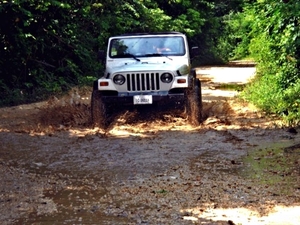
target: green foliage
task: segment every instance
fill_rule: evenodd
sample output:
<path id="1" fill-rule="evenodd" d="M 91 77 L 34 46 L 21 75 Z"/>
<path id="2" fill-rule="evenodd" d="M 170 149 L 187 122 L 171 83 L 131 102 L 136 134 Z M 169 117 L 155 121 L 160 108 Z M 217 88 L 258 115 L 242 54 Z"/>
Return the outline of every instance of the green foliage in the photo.
<path id="1" fill-rule="evenodd" d="M 244 97 L 251 101 L 262 109 L 270 113 L 275 113 L 281 115 L 289 123 L 298 124 L 300 112 L 299 102 L 300 70 L 300 29 L 299 25 L 300 21 L 300 3 L 297 1 L 290 1 L 286 4 L 280 1 L 272 0 L 266 1 L 258 1 L 251 12 L 253 18 L 252 33 L 253 38 L 251 39 L 250 48 L 251 53 L 255 58 L 258 63 L 258 72 L 256 80 L 245 91 Z"/>
<path id="2" fill-rule="evenodd" d="M 249 45 L 252 37 L 251 34 L 251 25 L 253 20 L 252 16 L 248 14 L 248 15 L 244 12 L 239 12 L 237 13 L 232 13 L 225 17 L 226 26 L 228 35 L 227 38 L 229 45 L 228 50 L 230 53 L 229 58 L 233 60 L 237 59 L 241 59 L 249 56 Z"/>
<path id="3" fill-rule="evenodd" d="M 285 110 L 283 115 L 282 115 L 285 120 L 291 125 L 299 125 L 300 121 L 300 79 L 292 85 L 285 91 L 279 106 L 280 107 Z"/>
<path id="4" fill-rule="evenodd" d="M 74 2 L 73 4 L 62 1 L 29 1 L 21 0 L 12 2 L 4 2 L 0 4 L 1 13 L 0 20 L 7 22 L 0 25 L 0 44 L 1 54 L 0 58 L 1 76 L 1 82 L 0 93 L 10 99 L 16 98 L 14 103 L 26 102 L 26 99 L 39 100 L 44 97 L 53 92 L 62 92 L 77 84 L 85 76 L 96 76 L 101 66 L 96 60 L 98 43 L 94 37 L 98 34 L 98 30 L 93 21 L 89 16 L 92 10 L 100 10 L 88 4 L 84 5 Z M 21 93 L 22 98 L 11 96 L 14 92 L 9 90 L 19 90 L 18 93 Z"/>

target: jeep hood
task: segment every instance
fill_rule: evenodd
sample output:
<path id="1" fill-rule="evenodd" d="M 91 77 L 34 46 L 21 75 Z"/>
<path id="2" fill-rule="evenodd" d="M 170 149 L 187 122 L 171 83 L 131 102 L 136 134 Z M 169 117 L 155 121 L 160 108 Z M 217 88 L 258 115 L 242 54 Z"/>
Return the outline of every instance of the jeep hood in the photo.
<path id="1" fill-rule="evenodd" d="M 123 65 L 116 66 L 112 68 L 107 68 L 107 72 L 111 74 L 129 72 L 140 72 L 161 71 L 176 71 L 183 68 L 184 67 L 186 71 L 183 73 L 186 74 L 190 71 L 189 70 L 188 65 L 183 63 L 181 60 L 181 62 L 174 60 L 170 58 L 165 58 L 164 60 L 156 61 L 145 60 L 141 59 L 141 61 L 136 61 L 134 62 L 130 61 L 126 62 L 123 61 Z"/>

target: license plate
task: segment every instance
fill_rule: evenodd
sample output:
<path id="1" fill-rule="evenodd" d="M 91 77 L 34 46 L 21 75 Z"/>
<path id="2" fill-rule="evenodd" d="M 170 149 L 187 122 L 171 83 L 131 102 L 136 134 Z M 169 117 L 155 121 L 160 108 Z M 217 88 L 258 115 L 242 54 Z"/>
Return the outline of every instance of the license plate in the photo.
<path id="1" fill-rule="evenodd" d="M 152 104 L 152 95 L 137 95 L 133 97 L 133 102 L 135 105 L 138 104 Z"/>

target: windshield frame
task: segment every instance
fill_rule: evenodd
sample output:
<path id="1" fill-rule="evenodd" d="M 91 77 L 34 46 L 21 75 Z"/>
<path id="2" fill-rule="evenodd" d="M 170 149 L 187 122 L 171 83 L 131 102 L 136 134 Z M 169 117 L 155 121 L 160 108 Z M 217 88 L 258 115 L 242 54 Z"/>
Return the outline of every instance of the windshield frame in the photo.
<path id="1" fill-rule="evenodd" d="M 157 35 L 153 36 L 130 36 L 132 37 L 123 36 L 111 38 L 108 50 L 108 56 L 111 58 L 131 58 L 135 59 L 136 57 L 140 58 L 145 57 L 154 57 L 177 56 L 183 56 L 187 53 L 186 49 L 184 37 L 179 35 L 165 36 L 160 36 Z"/>

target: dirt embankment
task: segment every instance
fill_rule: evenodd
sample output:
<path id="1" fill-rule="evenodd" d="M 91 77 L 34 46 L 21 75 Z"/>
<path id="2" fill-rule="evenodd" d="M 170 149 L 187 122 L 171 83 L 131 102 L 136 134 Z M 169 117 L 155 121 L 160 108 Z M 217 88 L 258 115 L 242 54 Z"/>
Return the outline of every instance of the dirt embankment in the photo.
<path id="1" fill-rule="evenodd" d="M 207 67 L 199 68 L 198 75 L 202 82 L 203 106 L 206 120 L 197 128 L 189 125 L 183 112 L 171 110 L 124 110 L 118 112 L 112 125 L 106 131 L 90 126 L 90 89 L 74 89 L 66 96 L 59 98 L 53 97 L 46 102 L 0 109 L 0 180 L 0 220 L 2 224 L 244 224 L 299 224 L 300 196 L 300 163 L 297 145 L 300 141 L 298 133 L 291 133 L 281 128 L 280 121 L 266 116 L 249 104 L 236 98 L 237 91 L 223 88 L 243 86 L 255 73 L 255 67 L 234 67 Z M 284 148 L 294 144 L 295 148 Z"/>

